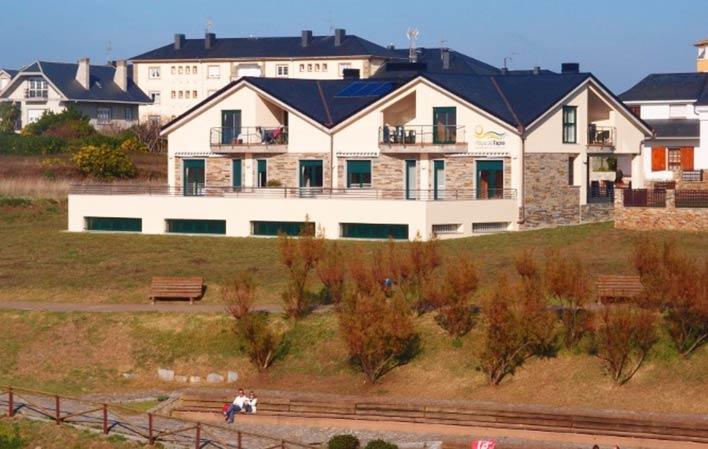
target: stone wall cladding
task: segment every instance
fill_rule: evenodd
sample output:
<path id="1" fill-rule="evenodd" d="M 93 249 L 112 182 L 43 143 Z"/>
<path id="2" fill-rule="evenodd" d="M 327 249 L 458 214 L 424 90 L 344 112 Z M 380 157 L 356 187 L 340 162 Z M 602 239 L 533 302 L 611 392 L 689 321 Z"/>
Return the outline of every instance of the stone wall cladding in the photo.
<path id="1" fill-rule="evenodd" d="M 645 231 L 652 230 L 673 230 L 703 232 L 708 232 L 708 208 L 675 208 L 674 190 L 667 190 L 666 199 L 666 208 L 638 207 L 623 207 L 623 191 L 617 190 L 615 198 L 615 206 L 614 219 L 615 227 L 620 229 L 641 230 Z"/>
<path id="2" fill-rule="evenodd" d="M 614 208 L 613 204 L 586 204 L 581 206 L 581 219 L 583 223 L 592 223 L 612 221 L 614 213 Z"/>
<path id="3" fill-rule="evenodd" d="M 267 178 L 269 181 L 274 180 L 280 181 L 283 187 L 298 187 L 300 182 L 299 171 L 299 160 L 322 160 L 323 166 L 323 187 L 330 187 L 330 160 L 329 153 L 285 153 L 281 154 L 258 156 L 254 155 L 254 159 L 267 159 Z"/>
<path id="4" fill-rule="evenodd" d="M 205 162 L 205 169 L 206 187 L 228 187 L 232 185 L 232 159 L 223 157 L 215 157 L 211 158 L 207 158 Z"/>
<path id="5" fill-rule="evenodd" d="M 579 186 L 568 186 L 568 158 L 574 154 L 562 153 L 526 153 L 525 158 L 525 171 L 524 175 L 525 185 L 524 203 L 525 211 L 525 218 L 524 229 L 559 225 L 578 224 L 581 219 Z"/>

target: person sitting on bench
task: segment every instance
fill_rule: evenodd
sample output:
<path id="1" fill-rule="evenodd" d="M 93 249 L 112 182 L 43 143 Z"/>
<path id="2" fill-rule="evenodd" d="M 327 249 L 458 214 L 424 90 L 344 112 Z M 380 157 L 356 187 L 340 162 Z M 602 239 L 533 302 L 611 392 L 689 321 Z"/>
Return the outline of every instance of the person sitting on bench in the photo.
<path id="1" fill-rule="evenodd" d="M 247 401 L 245 404 L 245 412 L 249 414 L 255 414 L 257 409 L 257 400 L 258 402 L 257 396 L 256 396 L 254 391 L 250 391 Z"/>
<path id="2" fill-rule="evenodd" d="M 226 422 L 229 424 L 233 424 L 235 416 L 237 413 L 244 409 L 245 403 L 249 400 L 245 394 L 243 389 L 239 389 L 237 395 L 228 410 L 226 416 Z"/>

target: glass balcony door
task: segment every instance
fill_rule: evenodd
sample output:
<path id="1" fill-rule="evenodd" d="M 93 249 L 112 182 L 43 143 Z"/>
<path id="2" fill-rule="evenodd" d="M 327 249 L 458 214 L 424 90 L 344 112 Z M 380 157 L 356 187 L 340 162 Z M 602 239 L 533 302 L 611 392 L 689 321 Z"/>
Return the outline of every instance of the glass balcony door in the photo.
<path id="1" fill-rule="evenodd" d="M 433 172 L 434 178 L 433 182 L 434 192 L 434 199 L 436 200 L 444 198 L 445 188 L 445 164 L 443 160 L 435 160 L 434 163 Z"/>
<path id="2" fill-rule="evenodd" d="M 222 135 L 221 144 L 228 145 L 235 143 L 241 133 L 241 110 L 222 110 Z"/>
<path id="3" fill-rule="evenodd" d="M 476 161 L 476 175 L 477 197 L 481 199 L 502 197 L 503 187 L 503 161 Z"/>
<path id="4" fill-rule="evenodd" d="M 184 182 L 183 187 L 185 196 L 196 196 L 203 195 L 203 191 L 205 184 L 205 161 L 202 159 L 196 159 L 194 160 L 184 160 L 183 164 L 183 176 Z"/>
<path id="5" fill-rule="evenodd" d="M 405 194 L 406 199 L 411 200 L 417 199 L 417 186 L 416 165 L 416 160 L 405 160 Z"/>
<path id="6" fill-rule="evenodd" d="M 456 107 L 435 107 L 433 110 L 433 144 L 449 144 L 456 143 L 457 124 L 456 121 Z"/>

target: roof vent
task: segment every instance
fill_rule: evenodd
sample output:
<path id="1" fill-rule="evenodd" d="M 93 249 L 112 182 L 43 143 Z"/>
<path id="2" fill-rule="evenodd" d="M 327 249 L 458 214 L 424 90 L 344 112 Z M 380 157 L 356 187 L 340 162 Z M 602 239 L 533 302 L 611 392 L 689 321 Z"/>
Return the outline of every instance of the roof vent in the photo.
<path id="1" fill-rule="evenodd" d="M 501 73 L 502 75 L 506 75 L 510 72 L 509 71 L 507 67 L 502 67 L 501 69 Z"/>
<path id="2" fill-rule="evenodd" d="M 391 43 L 392 44 L 389 44 L 385 47 L 389 50 L 393 50 L 395 49 L 395 45 Z"/>
<path id="3" fill-rule="evenodd" d="M 349 68 L 347 69 L 343 69 L 343 79 L 347 80 L 358 79 L 360 78 L 360 73 L 359 69 L 353 69 Z"/>
<path id="4" fill-rule="evenodd" d="M 345 29 L 341 29 L 339 28 L 334 30 L 334 43 L 335 47 L 338 47 L 342 45 L 346 36 L 346 32 Z"/>
<path id="5" fill-rule="evenodd" d="M 214 33 L 206 33 L 205 36 L 204 43 L 205 49 L 212 49 L 215 43 L 216 39 L 216 37 Z"/>
<path id="6" fill-rule="evenodd" d="M 579 73 L 580 69 L 580 67 L 579 63 L 562 63 L 561 68 L 561 72 L 562 74 L 566 74 Z"/>
<path id="7" fill-rule="evenodd" d="M 174 37 L 174 50 L 180 50 L 183 48 L 185 41 L 185 34 L 175 34 Z"/>
<path id="8" fill-rule="evenodd" d="M 450 68 L 450 52 L 449 48 L 442 48 L 441 51 L 442 66 L 443 70 L 449 70 Z"/>
<path id="9" fill-rule="evenodd" d="M 533 69 L 533 73 L 534 75 L 538 75 L 539 74 L 541 69 L 540 70 L 540 66 L 534 66 Z"/>
<path id="10" fill-rule="evenodd" d="M 303 30 L 301 33 L 301 43 L 302 47 L 309 47 L 312 41 L 312 36 L 313 34 L 311 30 Z"/>

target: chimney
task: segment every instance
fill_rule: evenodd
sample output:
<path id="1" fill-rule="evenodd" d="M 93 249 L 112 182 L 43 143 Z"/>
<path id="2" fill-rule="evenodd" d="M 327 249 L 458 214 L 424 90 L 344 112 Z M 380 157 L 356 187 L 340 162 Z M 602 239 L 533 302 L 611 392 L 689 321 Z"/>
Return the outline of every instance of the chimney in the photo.
<path id="1" fill-rule="evenodd" d="M 90 71 L 89 58 L 81 58 L 78 62 L 78 67 L 76 75 L 76 80 L 83 88 L 88 90 L 90 87 Z"/>
<path id="2" fill-rule="evenodd" d="M 185 41 L 185 35 L 183 34 L 175 34 L 174 37 L 174 50 L 181 50 L 184 45 Z"/>
<path id="3" fill-rule="evenodd" d="M 334 39 L 334 43 L 335 47 L 338 47 L 342 45 L 344 40 L 346 36 L 346 32 L 345 29 L 337 28 L 339 29 L 335 29 L 334 33 L 335 33 Z"/>
<path id="4" fill-rule="evenodd" d="M 360 79 L 360 73 L 359 69 L 353 69 L 349 68 L 347 69 L 343 69 L 342 73 L 343 79 L 348 80 Z"/>
<path id="5" fill-rule="evenodd" d="M 507 67 L 502 67 L 501 70 L 501 74 L 503 75 L 507 75 L 509 71 Z"/>
<path id="6" fill-rule="evenodd" d="M 387 48 L 389 50 L 393 50 L 395 49 L 395 45 L 391 43 L 392 44 L 387 45 L 386 49 Z"/>
<path id="7" fill-rule="evenodd" d="M 561 68 L 561 73 L 564 74 L 568 74 L 579 73 L 580 69 L 579 63 L 562 63 Z"/>
<path id="8" fill-rule="evenodd" d="M 540 66 L 534 66 L 533 69 L 533 73 L 534 75 L 538 75 L 540 72 Z"/>
<path id="9" fill-rule="evenodd" d="M 128 73 L 127 64 L 125 60 L 119 60 L 115 62 L 115 66 L 114 81 L 122 91 L 127 91 L 128 83 Z"/>
<path id="10" fill-rule="evenodd" d="M 205 49 L 212 49 L 215 43 L 216 37 L 214 33 L 207 33 L 205 34 L 204 45 Z"/>
<path id="11" fill-rule="evenodd" d="M 312 31 L 310 30 L 303 30 L 301 34 L 301 43 L 302 47 L 309 47 L 312 41 Z"/>
<path id="12" fill-rule="evenodd" d="M 442 66 L 443 70 L 449 70 L 450 68 L 450 53 L 449 48 L 442 48 L 441 51 Z"/>

